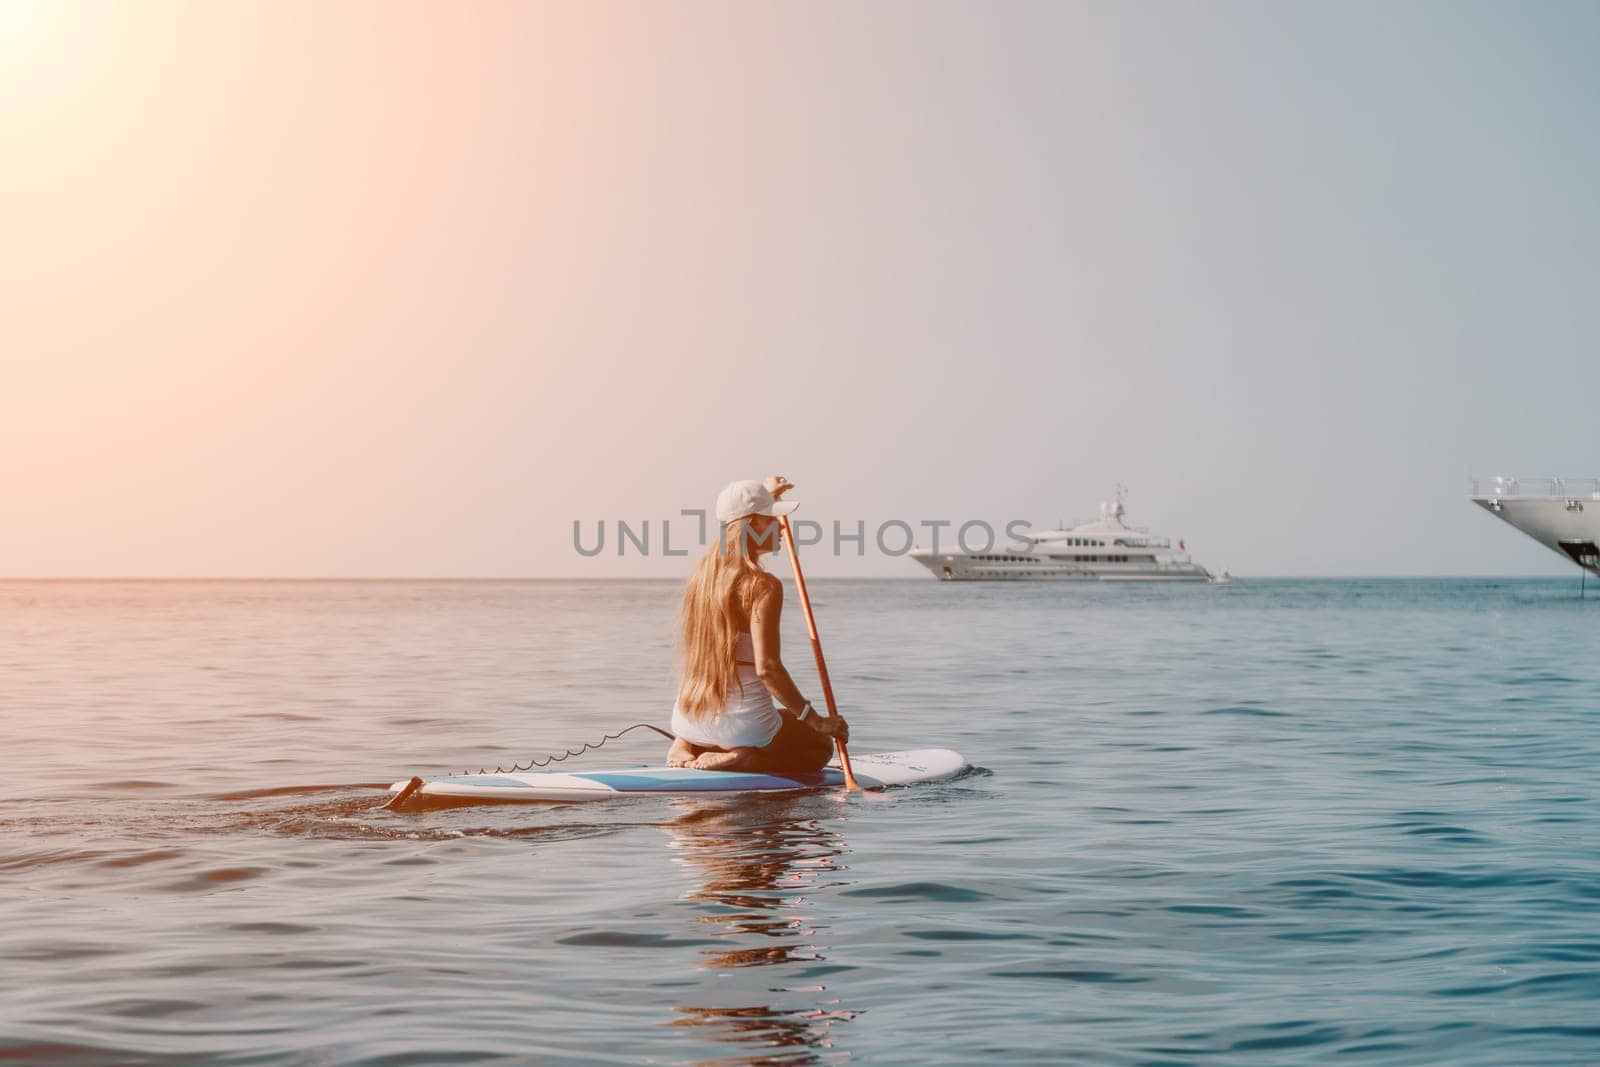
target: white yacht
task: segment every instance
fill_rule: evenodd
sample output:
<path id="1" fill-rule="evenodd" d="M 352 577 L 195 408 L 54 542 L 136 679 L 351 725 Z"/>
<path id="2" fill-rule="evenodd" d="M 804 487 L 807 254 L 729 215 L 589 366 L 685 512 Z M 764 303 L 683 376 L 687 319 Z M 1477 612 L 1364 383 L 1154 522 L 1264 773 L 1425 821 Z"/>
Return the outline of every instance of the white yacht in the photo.
<path id="1" fill-rule="evenodd" d="M 1590 573 L 1600 575 L 1600 504 L 1600 479 L 1543 477 L 1531 478 L 1506 476 L 1493 478 L 1486 490 L 1475 480 L 1470 498 L 1473 502 Z"/>
<path id="2" fill-rule="evenodd" d="M 1175 551 L 1169 538 L 1152 536 L 1147 529 L 1126 524 L 1123 486 L 1118 486 L 1113 500 L 1102 503 L 1099 520 L 1041 533 L 1028 532 L 980 553 L 942 547 L 938 552 L 918 548 L 909 555 L 942 580 L 1219 581 L 1190 558 L 1181 539 Z"/>

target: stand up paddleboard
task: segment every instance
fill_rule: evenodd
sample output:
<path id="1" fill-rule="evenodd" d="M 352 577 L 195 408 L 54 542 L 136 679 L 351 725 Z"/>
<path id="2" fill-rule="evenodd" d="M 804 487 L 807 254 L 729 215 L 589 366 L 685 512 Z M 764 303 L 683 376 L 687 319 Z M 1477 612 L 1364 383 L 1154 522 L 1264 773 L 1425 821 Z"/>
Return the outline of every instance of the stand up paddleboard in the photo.
<path id="1" fill-rule="evenodd" d="M 416 779 L 395 783 L 391 788 L 398 802 L 414 797 L 472 801 L 590 801 L 637 795 L 684 795 L 785 792 L 841 786 L 845 779 L 840 767 L 830 765 L 818 773 L 787 775 L 644 766 L 586 771 L 549 771 L 452 775 L 423 780 L 413 789 Z M 852 757 L 855 778 L 862 788 L 870 789 L 949 779 L 967 769 L 968 764 L 960 754 L 947 749 L 925 749 Z"/>

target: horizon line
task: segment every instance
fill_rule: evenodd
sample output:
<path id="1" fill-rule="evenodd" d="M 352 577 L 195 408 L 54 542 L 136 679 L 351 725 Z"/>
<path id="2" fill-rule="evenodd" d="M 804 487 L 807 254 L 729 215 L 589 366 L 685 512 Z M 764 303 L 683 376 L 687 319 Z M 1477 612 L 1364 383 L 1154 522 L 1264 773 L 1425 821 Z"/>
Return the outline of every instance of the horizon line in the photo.
<path id="1" fill-rule="evenodd" d="M 683 577 L 642 575 L 632 576 L 557 576 L 541 575 L 509 576 L 345 575 L 341 576 L 315 575 L 210 575 L 194 576 L 172 575 L 80 575 L 12 576 L 0 575 L 0 583 L 135 582 L 346 582 L 391 583 L 600 582 L 683 582 Z M 1552 580 L 1564 580 L 1565 576 L 1552 574 L 1353 574 L 1231 574 L 1233 580 Z M 813 581 L 881 581 L 929 583 L 927 575 L 877 575 L 833 576 L 819 575 L 809 579 Z M 937 584 L 1008 584 L 1002 581 L 949 583 L 933 578 Z M 792 580 L 792 575 L 774 574 L 782 580 Z M 1046 582 L 1050 579 L 1031 579 L 1029 583 Z"/>

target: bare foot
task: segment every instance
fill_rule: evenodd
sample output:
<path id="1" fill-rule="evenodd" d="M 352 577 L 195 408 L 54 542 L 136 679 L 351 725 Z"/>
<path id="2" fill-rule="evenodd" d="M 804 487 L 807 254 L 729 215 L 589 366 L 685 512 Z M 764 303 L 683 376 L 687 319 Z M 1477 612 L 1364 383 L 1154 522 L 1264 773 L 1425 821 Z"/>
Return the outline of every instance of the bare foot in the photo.
<path id="1" fill-rule="evenodd" d="M 704 751 L 689 765 L 696 769 L 707 770 L 734 771 L 747 769 L 760 749 L 750 748 L 737 748 L 726 751 Z"/>
<path id="2" fill-rule="evenodd" d="M 667 766 L 676 768 L 691 766 L 699 753 L 695 746 L 680 738 L 674 740 L 667 755 Z"/>

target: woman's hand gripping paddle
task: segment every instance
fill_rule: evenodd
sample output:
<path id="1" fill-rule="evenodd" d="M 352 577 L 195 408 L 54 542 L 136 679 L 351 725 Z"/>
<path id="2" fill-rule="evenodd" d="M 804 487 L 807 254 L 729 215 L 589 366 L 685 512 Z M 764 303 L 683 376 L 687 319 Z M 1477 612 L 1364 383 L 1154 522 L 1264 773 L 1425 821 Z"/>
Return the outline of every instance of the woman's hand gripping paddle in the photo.
<path id="1" fill-rule="evenodd" d="M 829 715 L 834 718 L 838 715 L 837 708 L 815 622 L 814 616 L 797 551 L 796 545 L 788 515 L 778 517 L 793 569 L 797 587 Z M 861 791 L 855 779 L 845 743 L 835 739 L 847 791 Z"/>

